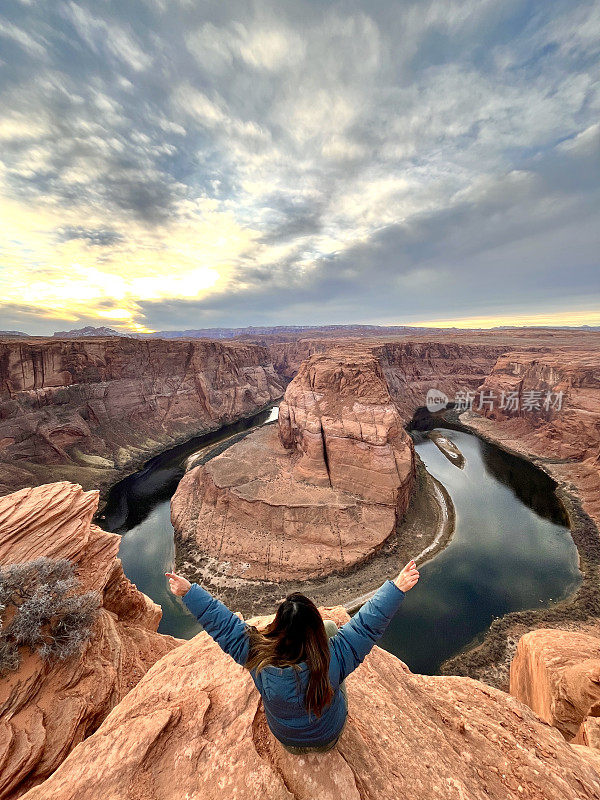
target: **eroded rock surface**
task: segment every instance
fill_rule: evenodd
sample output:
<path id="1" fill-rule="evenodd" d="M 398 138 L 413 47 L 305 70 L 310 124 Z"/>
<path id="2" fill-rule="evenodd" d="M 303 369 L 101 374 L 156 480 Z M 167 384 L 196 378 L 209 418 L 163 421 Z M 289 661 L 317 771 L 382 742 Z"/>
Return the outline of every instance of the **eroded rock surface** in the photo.
<path id="1" fill-rule="evenodd" d="M 334 349 L 323 355 L 314 355 L 302 365 L 296 377 L 287 389 L 279 410 L 279 429 L 282 442 L 293 453 L 299 456 L 293 467 L 294 477 L 316 486 L 329 486 L 347 491 L 363 499 L 405 509 L 412 486 L 413 443 L 404 429 L 404 422 L 391 398 L 389 388 L 378 360 L 370 350 L 349 353 Z"/>
<path id="2" fill-rule="evenodd" d="M 557 480 L 568 485 L 581 499 L 584 509 L 600 527 L 600 349 L 558 348 L 551 352 L 513 351 L 502 356 L 476 392 L 483 392 L 493 404 L 485 404 L 477 416 L 465 413 L 465 421 L 476 429 L 518 452 L 542 462 L 546 470 Z M 500 407 L 503 396 L 505 408 Z"/>
<path id="3" fill-rule="evenodd" d="M 102 607 L 94 628 L 94 636 L 86 643 L 82 654 L 63 661 L 46 663 L 26 646 L 21 647 L 21 664 L 18 670 L 6 672 L 0 681 L 0 798 L 15 798 L 53 772 L 76 745 L 95 730 L 105 718 L 156 661 L 184 641 L 156 633 L 163 611 L 125 577 L 117 555 L 121 536 L 100 530 L 91 520 L 98 504 L 98 491 L 82 491 L 81 486 L 64 481 L 21 490 L 0 499 L 0 563 L 5 565 L 27 561 L 43 556 L 72 560 L 83 592 L 97 590 L 102 595 Z"/>
<path id="4" fill-rule="evenodd" d="M 267 349 L 254 344 L 203 340 L 138 340 L 124 336 L 73 340 L 41 339 L 0 342 L 0 494 L 58 479 L 71 479 L 88 488 L 102 488 L 116 482 L 127 469 L 182 439 L 250 415 L 283 394 L 283 382 L 275 372 Z"/>
<path id="5" fill-rule="evenodd" d="M 519 640 L 516 652 L 510 667 L 510 693 L 525 703 L 541 717 L 559 730 L 568 741 L 595 746 L 598 744 L 597 719 L 600 715 L 600 638 L 580 632 L 555 629 L 537 629 L 526 634 Z"/>
<path id="6" fill-rule="evenodd" d="M 351 567 L 373 553 L 395 530 L 398 518 L 407 509 L 415 477 L 414 448 L 388 390 L 378 362 L 368 350 L 351 358 L 334 350 L 308 359 L 288 388 L 280 408 L 278 424 L 254 432 L 206 464 L 190 470 L 181 481 L 171 503 L 173 524 L 180 540 L 194 542 L 200 558 L 215 559 L 228 576 L 276 581 L 322 575 Z"/>
<path id="7" fill-rule="evenodd" d="M 221 800 L 225 798 L 284 800 L 438 800 L 599 800 L 600 777 L 584 749 L 571 747 L 556 730 L 540 720 L 527 706 L 505 693 L 468 678 L 413 675 L 402 661 L 377 647 L 348 679 L 349 720 L 337 746 L 330 752 L 299 757 L 286 752 L 268 730 L 260 698 L 247 671 L 232 661 L 203 631 L 159 660 L 102 724 L 98 731 L 79 745 L 49 779 L 23 796 L 24 800 L 167 800 L 185 797 L 191 800 Z M 323 616 L 341 624 L 349 618 L 341 608 L 321 609 Z"/>

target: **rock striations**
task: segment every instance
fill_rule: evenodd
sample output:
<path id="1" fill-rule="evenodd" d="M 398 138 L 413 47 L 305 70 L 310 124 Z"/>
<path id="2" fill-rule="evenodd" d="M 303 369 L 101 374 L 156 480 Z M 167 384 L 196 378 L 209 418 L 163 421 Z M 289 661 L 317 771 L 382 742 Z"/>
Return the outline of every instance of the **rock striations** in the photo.
<path id="1" fill-rule="evenodd" d="M 549 353 L 537 353 L 529 351 L 514 351 L 501 356 L 477 391 L 495 402 L 485 404 L 478 415 L 466 413 L 461 418 L 477 431 L 530 458 L 543 467 L 557 482 L 567 484 L 581 499 L 584 509 L 600 527 L 600 352 L 598 348 L 584 349 L 558 348 Z M 501 403 L 503 395 L 505 400 L 503 409 Z"/>
<path id="2" fill-rule="evenodd" d="M 598 739 L 598 718 L 600 714 L 600 638 L 583 632 L 552 629 L 536 629 L 522 636 L 518 643 L 516 653 L 510 665 L 510 693 L 527 704 L 544 720 L 559 730 L 568 741 L 581 744 L 600 746 Z"/>
<path id="3" fill-rule="evenodd" d="M 247 671 L 226 656 L 204 631 L 159 660 L 102 723 L 97 731 L 76 747 L 47 781 L 23 795 L 22 800 L 158 800 L 220 800 L 224 798 L 286 800 L 480 800 L 599 800 L 600 776 L 593 763 L 598 751 L 569 744 L 562 735 L 514 697 L 470 678 L 416 675 L 398 658 L 376 647 L 348 678 L 349 720 L 336 747 L 328 753 L 297 756 L 287 753 L 268 731 L 261 700 Z M 349 618 L 341 608 L 324 608 L 321 613 L 341 624 Z"/>
<path id="4" fill-rule="evenodd" d="M 324 575 L 349 568 L 368 557 L 394 532 L 398 518 L 408 506 L 415 475 L 413 446 L 389 392 L 378 362 L 368 350 L 351 358 L 333 351 L 308 359 L 288 388 L 280 408 L 278 425 L 267 426 L 247 436 L 216 458 L 187 472 L 172 499 L 172 519 L 178 538 L 195 543 L 200 559 L 212 559 L 212 572 L 219 565 L 229 577 L 275 581 Z"/>
<path id="5" fill-rule="evenodd" d="M 249 343 L 200 340 L 139 340 L 123 337 L 0 341 L 0 494 L 57 479 L 72 479 L 86 488 L 107 487 L 145 459 L 179 441 L 250 415 L 282 395 L 283 385 L 265 348 Z"/>
<path id="6" fill-rule="evenodd" d="M 280 580 L 319 576 L 351 567 L 373 553 L 388 538 L 408 504 L 414 480 L 414 454 L 403 427 L 424 404 L 428 388 L 440 389 L 452 400 L 459 391 L 483 392 L 497 399 L 493 412 L 485 404 L 480 414 L 467 415 L 469 423 L 503 445 L 505 438 L 514 449 L 538 456 L 552 476 L 569 483 L 582 498 L 584 509 L 600 521 L 600 404 L 597 351 L 587 349 L 535 347 L 507 352 L 502 342 L 451 341 L 331 342 L 325 353 L 318 352 L 315 341 L 300 343 L 314 350 L 289 385 L 280 407 L 279 438 L 271 428 L 256 432 L 209 463 L 187 473 L 172 500 L 172 518 L 179 540 L 187 542 L 186 557 L 204 570 L 231 578 Z M 511 415 L 499 408 L 501 392 L 517 391 L 522 402 L 532 388 L 564 393 L 563 409 Z"/>
<path id="7" fill-rule="evenodd" d="M 3 566 L 32 560 L 41 556 L 69 559 L 74 563 L 82 592 L 97 590 L 102 595 L 102 605 L 92 639 L 86 643 L 81 657 L 73 657 L 63 662 L 46 663 L 26 646 L 21 647 L 21 664 L 18 670 L 6 672 L 0 682 L 0 798 L 14 798 L 47 778 L 79 742 L 95 731 L 104 719 L 158 659 L 184 641 L 156 633 L 162 614 L 161 608 L 128 581 L 117 557 L 121 536 L 100 530 L 91 520 L 98 504 L 98 491 L 84 492 L 80 486 L 65 481 L 21 490 L 0 499 L 0 562 Z"/>

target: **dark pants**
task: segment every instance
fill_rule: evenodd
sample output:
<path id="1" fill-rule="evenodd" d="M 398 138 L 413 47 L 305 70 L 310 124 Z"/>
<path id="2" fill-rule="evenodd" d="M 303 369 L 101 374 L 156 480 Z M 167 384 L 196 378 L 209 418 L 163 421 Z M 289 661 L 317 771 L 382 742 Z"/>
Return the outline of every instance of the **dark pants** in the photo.
<path id="1" fill-rule="evenodd" d="M 317 746 L 290 746 L 282 743 L 282 746 L 289 752 L 293 754 L 300 755 L 313 752 L 326 752 L 332 749 L 337 743 L 346 725 L 347 717 L 340 734 L 332 741 L 323 745 Z M 328 637 L 334 636 L 338 630 L 336 623 L 330 620 L 324 620 L 325 629 Z M 348 709 L 348 699 L 345 679 L 339 686 L 340 690 L 344 697 L 346 704 L 346 709 Z"/>

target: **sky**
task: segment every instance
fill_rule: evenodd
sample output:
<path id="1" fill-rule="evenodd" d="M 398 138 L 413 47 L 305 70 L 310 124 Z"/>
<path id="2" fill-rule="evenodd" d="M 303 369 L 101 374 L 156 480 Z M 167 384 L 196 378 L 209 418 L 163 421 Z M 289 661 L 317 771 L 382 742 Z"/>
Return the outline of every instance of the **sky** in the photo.
<path id="1" fill-rule="evenodd" d="M 246 325 L 391 324 L 478 327 L 507 324 L 600 325 L 600 3 L 581 0 L 372 0 L 368 2 L 209 0 L 68 1 L 0 0 L 0 328 L 41 335 L 90 324 L 137 332 Z"/>

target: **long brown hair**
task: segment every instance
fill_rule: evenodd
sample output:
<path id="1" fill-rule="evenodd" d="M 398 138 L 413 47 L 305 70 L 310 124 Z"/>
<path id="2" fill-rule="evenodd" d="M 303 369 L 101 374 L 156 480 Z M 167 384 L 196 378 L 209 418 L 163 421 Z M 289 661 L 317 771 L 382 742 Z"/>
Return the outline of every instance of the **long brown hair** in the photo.
<path id="1" fill-rule="evenodd" d="M 298 592 L 294 592 L 286 597 L 279 607 L 273 621 L 260 632 L 254 625 L 249 627 L 249 653 L 245 666 L 249 670 L 255 669 L 257 674 L 266 666 L 284 667 L 289 666 L 296 667 L 300 662 L 305 661 L 310 672 L 305 699 L 305 706 L 309 714 L 313 712 L 318 718 L 333 698 L 334 691 L 329 680 L 330 655 L 328 639 L 322 618 L 316 606 L 309 598 Z"/>

